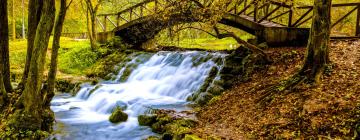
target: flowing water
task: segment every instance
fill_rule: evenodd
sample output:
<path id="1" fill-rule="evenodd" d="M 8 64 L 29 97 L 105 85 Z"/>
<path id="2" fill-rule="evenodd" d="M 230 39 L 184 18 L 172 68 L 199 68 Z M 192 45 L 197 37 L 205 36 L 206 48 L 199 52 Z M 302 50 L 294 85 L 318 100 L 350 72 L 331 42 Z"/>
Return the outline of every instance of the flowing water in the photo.
<path id="1" fill-rule="evenodd" d="M 143 139 L 151 135 L 155 135 L 149 127 L 139 126 L 137 118 L 138 115 L 147 113 L 152 109 L 170 109 L 178 111 L 189 110 L 188 104 L 191 104 L 186 99 L 194 93 L 201 87 L 208 76 L 211 68 L 216 67 L 220 70 L 222 65 L 223 55 L 217 53 L 199 52 L 193 51 L 191 52 L 159 52 L 155 54 L 144 54 L 133 56 L 130 61 L 120 65 L 118 65 L 123 67 L 114 75 L 112 80 L 100 82 L 98 85 L 82 85 L 82 87 L 75 96 L 66 93 L 55 96 L 51 107 L 56 116 L 56 124 L 54 127 L 56 133 L 52 138 L 74 140 L 78 139 L 95 140 L 111 139 L 124 140 L 136 140 Z M 107 121 L 112 111 L 117 106 L 124 108 L 124 112 L 129 115 L 128 121 L 118 124 L 113 124 Z M 133 67 L 131 74 L 126 75 L 126 68 Z"/>

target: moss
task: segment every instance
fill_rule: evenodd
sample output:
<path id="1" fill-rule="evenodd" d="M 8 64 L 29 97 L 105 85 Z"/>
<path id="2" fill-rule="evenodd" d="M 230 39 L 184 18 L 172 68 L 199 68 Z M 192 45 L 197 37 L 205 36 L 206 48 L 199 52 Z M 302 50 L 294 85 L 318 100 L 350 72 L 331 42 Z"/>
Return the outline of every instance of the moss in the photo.
<path id="1" fill-rule="evenodd" d="M 195 135 L 189 134 L 185 135 L 185 136 L 184 140 L 204 140 Z"/>
<path id="2" fill-rule="evenodd" d="M 148 140 L 160 140 L 162 139 L 156 136 L 151 136 L 145 139 Z"/>
<path id="3" fill-rule="evenodd" d="M 117 108 L 111 115 L 109 118 L 109 121 L 113 123 L 118 123 L 127 121 L 128 117 L 128 116 L 127 114 L 123 112 L 121 108 Z"/>
<path id="4" fill-rule="evenodd" d="M 208 103 L 208 105 L 211 105 L 215 103 L 221 99 L 221 96 L 216 96 L 212 98 Z"/>
<path id="5" fill-rule="evenodd" d="M 150 126 L 154 124 L 155 122 L 156 124 L 156 118 L 158 118 L 154 115 L 139 115 L 138 118 L 139 125 L 144 126 Z"/>
<path id="6" fill-rule="evenodd" d="M 103 78 L 110 73 L 116 72 L 115 71 L 114 67 L 121 62 L 122 62 L 127 58 L 127 54 L 124 53 L 119 51 L 115 51 L 115 52 L 98 61 L 84 72 L 89 77 L 98 77 Z"/>

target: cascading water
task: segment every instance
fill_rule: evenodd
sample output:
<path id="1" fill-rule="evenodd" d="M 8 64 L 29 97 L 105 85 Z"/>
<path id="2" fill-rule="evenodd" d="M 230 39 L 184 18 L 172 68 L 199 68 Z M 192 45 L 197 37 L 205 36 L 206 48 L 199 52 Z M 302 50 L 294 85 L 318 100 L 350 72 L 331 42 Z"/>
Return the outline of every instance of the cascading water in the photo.
<path id="1" fill-rule="evenodd" d="M 194 51 L 192 52 L 160 52 L 152 55 L 146 54 L 138 55 L 134 57 L 119 70 L 118 74 L 114 76 L 113 80 L 102 82 L 96 85 L 83 85 L 75 97 L 68 94 L 62 94 L 58 95 L 53 99 L 51 108 L 56 113 L 56 120 L 55 131 L 62 131 L 52 137 L 59 139 L 87 139 L 100 140 L 104 139 L 131 140 L 143 139 L 151 135 L 156 135 L 149 128 L 138 125 L 137 116 L 148 112 L 152 109 L 170 109 L 179 111 L 188 110 L 187 104 L 190 104 L 186 99 L 194 93 L 198 91 L 208 76 L 211 69 L 215 67 L 221 70 L 223 55 L 218 53 L 198 52 Z M 111 112 L 117 107 L 121 107 L 129 117 L 127 121 L 119 124 L 113 124 L 108 121 Z M 133 68 L 130 74 L 126 74 L 131 66 Z"/>

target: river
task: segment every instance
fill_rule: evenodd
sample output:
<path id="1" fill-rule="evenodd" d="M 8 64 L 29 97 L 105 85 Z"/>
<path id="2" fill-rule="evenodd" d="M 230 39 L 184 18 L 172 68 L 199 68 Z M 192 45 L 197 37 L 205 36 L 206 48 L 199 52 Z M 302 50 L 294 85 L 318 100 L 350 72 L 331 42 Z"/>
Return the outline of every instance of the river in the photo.
<path id="1" fill-rule="evenodd" d="M 68 140 L 110 140 L 114 139 L 119 140 L 137 140 L 144 139 L 151 135 L 157 135 L 148 127 L 138 125 L 137 115 L 149 113 L 153 109 L 170 109 L 178 111 L 191 110 L 189 106 L 192 102 L 187 101 L 187 98 L 199 90 L 208 76 L 210 71 L 214 66 L 220 69 L 222 65 L 215 59 L 223 59 L 223 55 L 219 53 L 214 53 L 194 51 L 188 52 L 160 52 L 152 54 L 143 54 L 132 56 L 131 61 L 118 65 L 123 67 L 115 74 L 111 80 L 99 82 L 97 85 L 83 84 L 78 92 L 74 96 L 68 93 L 57 94 L 51 102 L 51 109 L 55 112 L 56 120 L 54 128 L 55 133 L 52 138 Z M 108 121 L 109 117 L 116 106 L 124 107 L 124 112 L 129 115 L 128 121 L 118 124 L 113 124 Z M 129 75 L 124 79 L 126 68 L 130 66 L 134 67 Z"/>

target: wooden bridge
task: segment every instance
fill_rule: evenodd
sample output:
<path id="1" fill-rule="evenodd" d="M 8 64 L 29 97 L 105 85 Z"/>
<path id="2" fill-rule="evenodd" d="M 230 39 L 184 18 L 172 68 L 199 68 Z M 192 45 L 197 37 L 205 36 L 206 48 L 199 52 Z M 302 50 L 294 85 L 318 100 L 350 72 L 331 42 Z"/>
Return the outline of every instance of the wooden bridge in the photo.
<path id="1" fill-rule="evenodd" d="M 306 44 L 309 33 L 309 28 L 311 24 L 313 6 L 295 6 L 284 3 L 271 0 L 239 0 L 229 4 L 227 11 L 223 16 L 220 23 L 240 29 L 256 36 L 259 42 L 266 42 L 270 45 L 276 46 L 287 45 L 302 45 Z M 103 32 L 99 33 L 99 41 L 104 41 L 108 38 L 114 36 L 120 36 L 127 44 L 140 45 L 150 39 L 151 39 L 162 30 L 168 27 L 183 23 L 196 22 L 201 21 L 193 17 L 189 17 L 189 13 L 173 15 L 168 15 L 169 17 L 164 19 L 158 17 L 170 7 L 177 4 L 177 0 L 146 0 L 117 13 L 105 14 L 98 15 L 97 21 Z M 332 5 L 332 38 L 360 38 L 360 2 L 358 3 L 341 3 Z M 347 33 L 340 36 L 336 28 L 341 23 L 347 23 L 343 21 L 353 15 L 356 15 L 355 26 L 351 28 L 351 34 Z M 334 13 L 338 12 L 338 8 L 349 9 L 346 13 L 342 13 L 341 15 L 336 17 Z M 196 8 L 201 8 L 210 4 L 206 2 L 199 2 L 194 4 Z"/>

